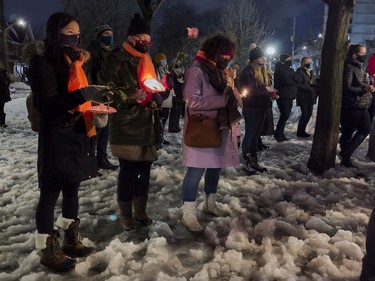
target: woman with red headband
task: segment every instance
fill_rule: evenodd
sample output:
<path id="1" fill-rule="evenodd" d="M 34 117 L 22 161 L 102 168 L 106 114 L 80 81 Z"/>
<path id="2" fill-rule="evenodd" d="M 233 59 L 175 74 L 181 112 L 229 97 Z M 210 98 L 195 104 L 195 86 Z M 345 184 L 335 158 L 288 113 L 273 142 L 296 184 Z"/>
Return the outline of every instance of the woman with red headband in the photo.
<path id="1" fill-rule="evenodd" d="M 205 41 L 200 49 L 197 53 L 194 63 L 187 71 L 185 75 L 185 85 L 183 95 L 187 106 L 185 115 L 184 134 L 186 138 L 186 131 L 189 121 L 188 115 L 203 114 L 211 118 L 217 118 L 221 108 L 237 108 L 237 102 L 232 89 L 227 86 L 228 82 L 225 71 L 235 52 L 235 44 L 230 38 L 223 34 L 216 34 Z M 197 204 L 197 193 L 199 182 L 204 173 L 205 211 L 215 216 L 223 215 L 223 213 L 216 204 L 217 191 L 220 174 L 221 169 L 227 167 L 235 167 L 239 165 L 237 138 L 232 133 L 231 124 L 235 124 L 239 120 L 231 117 L 232 123 L 228 122 L 229 126 L 221 131 L 222 142 L 220 147 L 204 148 L 190 146 L 184 143 L 182 152 L 183 158 L 183 165 L 187 167 L 187 172 L 184 179 L 182 189 L 183 213 L 182 222 L 191 232 L 200 232 L 204 229 L 197 220 L 195 212 Z"/>

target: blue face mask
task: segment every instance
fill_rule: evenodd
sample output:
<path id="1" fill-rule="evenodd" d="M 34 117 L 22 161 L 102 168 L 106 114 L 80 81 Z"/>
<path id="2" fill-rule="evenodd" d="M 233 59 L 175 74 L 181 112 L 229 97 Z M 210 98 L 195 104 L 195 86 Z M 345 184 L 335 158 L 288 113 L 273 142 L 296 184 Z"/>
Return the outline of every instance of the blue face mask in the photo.
<path id="1" fill-rule="evenodd" d="M 264 63 L 257 63 L 260 68 L 264 66 Z"/>
<path id="2" fill-rule="evenodd" d="M 113 36 L 107 35 L 109 36 L 103 35 L 101 37 L 101 42 L 108 46 L 109 46 L 113 44 Z"/>
<path id="3" fill-rule="evenodd" d="M 78 47 L 80 40 L 80 36 L 79 34 L 75 35 L 69 35 L 61 34 L 60 32 L 60 41 L 63 46 L 66 46 L 71 48 L 74 49 Z"/>

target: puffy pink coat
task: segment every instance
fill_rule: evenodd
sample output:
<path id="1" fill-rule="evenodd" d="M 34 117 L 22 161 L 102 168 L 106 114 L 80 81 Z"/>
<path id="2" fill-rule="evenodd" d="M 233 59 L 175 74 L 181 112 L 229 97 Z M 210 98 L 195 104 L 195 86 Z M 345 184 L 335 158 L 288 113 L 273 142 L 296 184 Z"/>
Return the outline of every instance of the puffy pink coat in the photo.
<path id="1" fill-rule="evenodd" d="M 209 82 L 208 75 L 201 70 L 200 63 L 196 61 L 189 70 L 188 69 L 185 75 L 185 82 L 183 94 L 190 114 L 202 113 L 214 119 L 217 115 L 217 109 L 225 107 L 227 99 L 223 94 L 218 92 Z M 229 130 L 224 130 L 222 137 L 222 145 L 218 148 L 193 148 L 186 145 L 182 139 L 182 164 L 187 167 L 206 168 L 214 168 L 235 167 L 239 165 L 239 157 L 236 136 Z M 185 114 L 184 132 L 185 134 L 186 126 L 188 121 L 187 110 Z"/>

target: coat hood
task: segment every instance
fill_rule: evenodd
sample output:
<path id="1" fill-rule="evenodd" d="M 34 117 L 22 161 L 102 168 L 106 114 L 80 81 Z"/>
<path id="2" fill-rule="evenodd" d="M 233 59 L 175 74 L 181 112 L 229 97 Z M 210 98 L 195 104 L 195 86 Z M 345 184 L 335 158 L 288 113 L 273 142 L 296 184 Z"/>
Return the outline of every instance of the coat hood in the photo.
<path id="1" fill-rule="evenodd" d="M 45 48 L 44 43 L 43 41 L 35 41 L 27 44 L 23 47 L 22 52 L 22 58 L 24 62 L 29 63 L 30 63 L 31 59 L 36 56 L 40 56 L 44 55 Z M 88 51 L 81 49 L 83 53 L 84 57 L 84 61 L 87 62 L 91 57 L 90 53 Z"/>

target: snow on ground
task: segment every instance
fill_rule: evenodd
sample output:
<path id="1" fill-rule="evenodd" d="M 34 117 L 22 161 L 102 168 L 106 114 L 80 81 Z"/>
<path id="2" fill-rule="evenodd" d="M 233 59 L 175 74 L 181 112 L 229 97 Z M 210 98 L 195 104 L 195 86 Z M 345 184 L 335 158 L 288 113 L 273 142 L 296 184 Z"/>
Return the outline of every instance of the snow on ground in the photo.
<path id="1" fill-rule="evenodd" d="M 198 200 L 198 218 L 206 228 L 204 234 L 192 234 L 181 224 L 180 193 L 185 170 L 181 165 L 181 134 L 167 134 L 166 138 L 172 143 L 159 151 L 159 160 L 154 163 L 151 176 L 149 212 L 156 222 L 151 228 L 129 233 L 124 232 L 117 218 L 116 191 L 117 171 L 109 172 L 105 171 L 102 177 L 83 182 L 80 191 L 80 214 L 84 243 L 97 246 L 96 253 L 85 259 L 80 259 L 74 271 L 57 275 L 39 264 L 39 256 L 34 247 L 34 235 L 35 229 L 34 214 L 39 194 L 37 185 L 36 166 L 37 134 L 31 131 L 26 116 L 25 101 L 28 91 L 22 84 L 12 85 L 16 90 L 11 101 L 5 105 L 8 127 L 0 130 L 0 195 L 0 280 L 19 280 L 23 281 L 42 280 L 106 280 L 110 281 L 137 280 L 179 281 L 228 280 L 232 281 L 253 280 L 286 280 L 290 281 L 357 280 L 361 269 L 361 259 L 364 255 L 366 226 L 374 203 L 375 163 L 366 161 L 368 138 L 355 153 L 356 163 L 365 177 L 359 177 L 356 170 L 342 167 L 337 158 L 335 167 L 320 176 L 313 175 L 306 166 L 312 141 L 296 138 L 295 134 L 299 111 L 295 107 L 286 134 L 292 140 L 277 144 L 272 137 L 264 137 L 264 142 L 272 148 L 261 154 L 261 162 L 269 169 L 266 173 L 246 177 L 240 168 L 224 170 L 219 183 L 218 199 L 220 208 L 228 212 L 229 216 L 214 218 L 202 212 L 204 198 L 201 183 Z M 309 124 L 308 132 L 313 133 L 315 119 Z M 59 215 L 58 207 L 55 216 Z"/>

